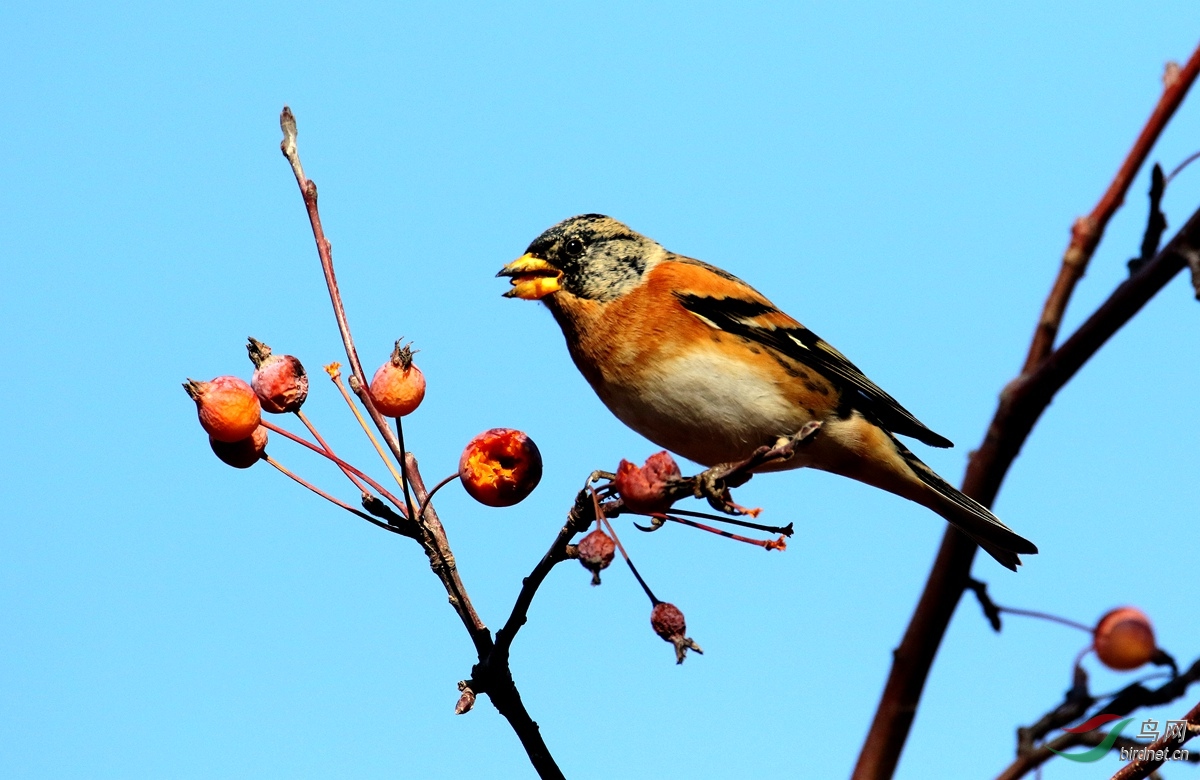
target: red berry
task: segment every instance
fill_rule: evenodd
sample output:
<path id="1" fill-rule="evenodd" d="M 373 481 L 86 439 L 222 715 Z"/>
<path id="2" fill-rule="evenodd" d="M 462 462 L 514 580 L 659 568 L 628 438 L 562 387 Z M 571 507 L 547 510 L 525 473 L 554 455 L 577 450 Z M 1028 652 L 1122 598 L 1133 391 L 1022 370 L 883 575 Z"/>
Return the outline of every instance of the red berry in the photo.
<path id="1" fill-rule="evenodd" d="M 520 502 L 534 490 L 542 477 L 542 460 L 537 445 L 524 433 L 514 429 L 494 428 L 479 434 L 470 441 L 460 457 L 459 476 L 466 491 L 479 502 L 491 507 L 508 507 Z"/>
<path id="2" fill-rule="evenodd" d="M 673 643 L 676 652 L 677 664 L 683 663 L 687 650 L 691 649 L 698 653 L 703 653 L 700 647 L 690 638 L 686 637 L 686 623 L 683 613 L 675 605 L 665 602 L 657 602 L 653 608 L 651 616 L 651 624 L 656 634 L 666 641 Z"/>
<path id="3" fill-rule="evenodd" d="M 189 379 L 184 388 L 196 403 L 201 425 L 213 438 L 223 442 L 235 442 L 251 436 L 259 426 L 261 419 L 261 405 L 251 386 L 241 379 L 231 376 L 220 376 L 209 382 L 199 382 Z"/>
<path id="4" fill-rule="evenodd" d="M 1094 631 L 1094 645 L 1098 658 L 1109 668 L 1122 671 L 1132 670 L 1150 661 L 1158 653 L 1152 626 L 1147 616 L 1135 607 L 1122 607 L 1110 611 L 1101 618 Z"/>
<path id="5" fill-rule="evenodd" d="M 597 529 L 585 536 L 577 545 L 577 551 L 579 560 L 582 565 L 593 573 L 592 586 L 601 585 L 600 571 L 608 567 L 614 559 L 615 551 L 615 541 L 602 531 Z"/>
<path id="6" fill-rule="evenodd" d="M 308 376 L 300 361 L 292 355 L 274 355 L 270 347 L 250 337 L 247 348 L 250 358 L 256 367 L 250 384 L 258 396 L 263 409 L 270 413 L 294 412 L 300 409 L 307 397 L 309 386 Z"/>
<path id="7" fill-rule="evenodd" d="M 380 413 L 389 417 L 400 417 L 410 414 L 419 406 L 425 396 L 426 384 L 423 374 L 412 362 L 413 352 L 410 346 L 401 347 L 401 341 L 397 339 L 391 358 L 378 369 L 371 381 L 369 389 L 372 401 Z"/>
<path id="8" fill-rule="evenodd" d="M 225 463 L 235 468 L 243 469 L 251 467 L 263 457 L 268 439 L 268 430 L 260 425 L 251 436 L 235 442 L 222 442 L 210 436 L 210 446 L 219 459 Z"/>
<path id="9" fill-rule="evenodd" d="M 668 510 L 673 502 L 669 490 L 671 483 L 681 478 L 681 472 L 677 464 L 668 452 L 662 451 L 649 457 L 644 465 L 640 468 L 628 461 L 622 460 L 618 468 L 617 475 L 613 483 L 623 501 L 625 508 L 632 512 L 646 514 L 664 512 Z"/>

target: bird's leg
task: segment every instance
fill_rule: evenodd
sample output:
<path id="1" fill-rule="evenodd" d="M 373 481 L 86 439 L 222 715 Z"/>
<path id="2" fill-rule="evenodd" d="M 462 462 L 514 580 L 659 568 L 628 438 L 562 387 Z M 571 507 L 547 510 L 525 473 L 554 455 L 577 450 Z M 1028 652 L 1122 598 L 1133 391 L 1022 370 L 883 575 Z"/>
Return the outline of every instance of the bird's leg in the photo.
<path id="1" fill-rule="evenodd" d="M 790 459 L 794 454 L 797 447 L 807 443 L 816 436 L 822 425 L 820 421 L 809 421 L 796 433 L 787 437 L 780 437 L 772 447 L 760 447 L 746 459 L 738 463 L 717 464 L 694 477 L 693 491 L 696 497 L 705 498 L 714 509 L 729 514 L 742 514 L 757 515 L 757 510 L 749 510 L 733 502 L 729 490 L 744 484 L 751 478 L 755 469 L 765 465 Z"/>

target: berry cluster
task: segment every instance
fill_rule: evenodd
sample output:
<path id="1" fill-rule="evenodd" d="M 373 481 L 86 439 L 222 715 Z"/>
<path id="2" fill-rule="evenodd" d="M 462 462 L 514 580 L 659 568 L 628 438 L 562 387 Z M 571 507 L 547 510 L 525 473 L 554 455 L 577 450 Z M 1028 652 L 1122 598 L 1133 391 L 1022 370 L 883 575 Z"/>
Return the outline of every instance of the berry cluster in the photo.
<path id="1" fill-rule="evenodd" d="M 336 464 L 362 493 L 364 508 L 394 525 L 397 518 L 411 520 L 422 508 L 396 498 L 360 469 L 339 459 L 301 409 L 309 393 L 309 377 L 300 360 L 291 355 L 276 355 L 269 346 L 251 337 L 246 348 L 255 369 L 249 383 L 236 376 L 221 376 L 205 383 L 189 379 L 183 386 L 195 403 L 202 428 L 208 433 L 212 450 L 224 463 L 244 470 L 263 460 L 314 492 L 361 517 L 363 513 L 295 475 L 266 453 L 269 431 L 275 432 L 314 451 Z M 473 437 L 462 453 L 459 469 L 430 492 L 457 478 L 472 497 L 489 507 L 506 507 L 520 502 L 534 490 L 542 475 L 542 461 L 537 447 L 524 432 L 497 427 Z M 371 403 L 380 414 L 395 418 L 399 429 L 400 419 L 416 411 L 425 396 L 426 382 L 422 371 L 414 364 L 412 347 L 397 341 L 389 359 L 376 371 L 367 391 Z M 341 381 L 340 366 L 334 363 L 324 367 L 382 456 L 383 452 Z M 263 413 L 295 415 L 312 436 L 312 441 L 263 419 Z M 384 457 L 387 466 L 408 495 L 407 470 Z M 392 502 L 394 509 L 381 508 L 373 490 Z"/>

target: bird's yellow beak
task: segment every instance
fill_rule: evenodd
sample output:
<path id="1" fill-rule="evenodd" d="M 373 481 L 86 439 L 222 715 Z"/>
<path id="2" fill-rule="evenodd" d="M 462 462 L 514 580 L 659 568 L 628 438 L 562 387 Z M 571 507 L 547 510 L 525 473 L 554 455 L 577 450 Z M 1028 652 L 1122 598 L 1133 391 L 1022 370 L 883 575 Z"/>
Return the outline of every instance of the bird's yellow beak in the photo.
<path id="1" fill-rule="evenodd" d="M 504 297 L 512 297 L 530 300 L 538 300 L 561 289 L 562 272 L 542 259 L 527 253 L 501 269 L 496 276 L 503 277 L 511 277 L 512 289 L 504 293 Z"/>

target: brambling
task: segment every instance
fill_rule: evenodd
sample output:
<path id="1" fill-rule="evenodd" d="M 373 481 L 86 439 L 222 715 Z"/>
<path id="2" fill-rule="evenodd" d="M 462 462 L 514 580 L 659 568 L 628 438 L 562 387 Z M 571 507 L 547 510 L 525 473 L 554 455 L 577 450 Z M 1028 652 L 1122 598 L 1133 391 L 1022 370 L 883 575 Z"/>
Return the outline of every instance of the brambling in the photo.
<path id="1" fill-rule="evenodd" d="M 838 352 L 743 281 L 711 264 L 675 254 L 610 217 L 589 213 L 562 221 L 537 237 L 523 255 L 498 273 L 512 280 L 506 296 L 544 302 L 563 331 L 572 359 L 607 407 L 628 426 L 661 447 L 705 466 L 741 461 L 759 449 L 820 425 L 787 461 L 769 464 L 761 470 L 810 467 L 852 478 L 916 502 L 933 510 L 977 543 L 1001 564 L 1015 571 L 1020 553 L 1035 554 L 1037 547 L 1007 527 L 988 510 L 940 478 L 895 437 L 900 434 L 939 448 L 953 444 L 928 428 Z"/>

